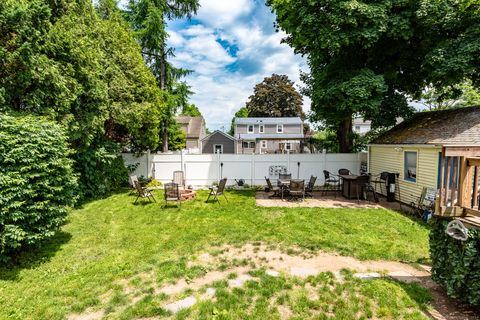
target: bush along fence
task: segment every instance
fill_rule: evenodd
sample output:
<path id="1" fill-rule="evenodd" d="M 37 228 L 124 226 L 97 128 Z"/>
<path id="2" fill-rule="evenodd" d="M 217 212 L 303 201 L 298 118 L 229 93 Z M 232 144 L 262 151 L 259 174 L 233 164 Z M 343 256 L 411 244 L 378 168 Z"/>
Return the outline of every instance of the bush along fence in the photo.
<path id="1" fill-rule="evenodd" d="M 68 147 L 66 134 L 60 126 L 43 118 L 30 116 L 14 117 L 0 114 L 0 262 L 9 260 L 10 256 L 23 247 L 35 245 L 53 236 L 55 232 L 66 220 L 68 208 L 74 204 L 76 199 L 77 178 L 72 169 L 73 162 L 68 157 L 71 151 Z"/>
<path id="2" fill-rule="evenodd" d="M 480 305 L 480 229 L 471 228 L 468 232 L 468 239 L 464 241 L 454 239 L 445 232 L 449 221 L 442 219 L 434 219 L 432 229 L 430 235 L 430 251 L 432 263 L 432 279 L 445 288 L 449 296 L 456 298 L 473 305 Z"/>

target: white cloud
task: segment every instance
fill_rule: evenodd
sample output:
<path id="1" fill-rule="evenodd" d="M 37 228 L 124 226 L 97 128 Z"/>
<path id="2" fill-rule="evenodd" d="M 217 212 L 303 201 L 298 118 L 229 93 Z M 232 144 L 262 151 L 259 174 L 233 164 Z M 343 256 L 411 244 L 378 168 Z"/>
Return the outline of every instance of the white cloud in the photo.
<path id="1" fill-rule="evenodd" d="M 208 26 L 212 26 L 217 28 L 222 27 L 227 27 L 237 21 L 238 19 L 247 15 L 254 9 L 255 5 L 254 0 L 200 0 L 200 4 L 201 6 L 196 17 L 195 18 L 199 20 L 204 24 Z"/>
<path id="2" fill-rule="evenodd" d="M 206 119 L 207 126 L 212 129 L 217 129 L 223 127 L 228 130 L 232 118 L 235 112 L 244 105 L 248 98 L 253 92 L 254 86 L 272 73 L 285 74 L 298 85 L 300 81 L 299 73 L 300 69 L 308 71 L 305 59 L 294 54 L 292 49 L 287 45 L 280 43 L 285 34 L 274 32 L 273 23 L 274 17 L 264 5 L 253 0 L 239 0 L 235 1 L 219 0 L 200 0 L 201 8 L 198 14 L 192 22 L 174 23 L 170 35 L 169 44 L 174 47 L 176 56 L 172 61 L 175 66 L 195 70 L 185 79 L 195 93 L 190 100 L 197 105 Z M 310 100 L 305 99 L 305 112 L 309 109 Z"/>

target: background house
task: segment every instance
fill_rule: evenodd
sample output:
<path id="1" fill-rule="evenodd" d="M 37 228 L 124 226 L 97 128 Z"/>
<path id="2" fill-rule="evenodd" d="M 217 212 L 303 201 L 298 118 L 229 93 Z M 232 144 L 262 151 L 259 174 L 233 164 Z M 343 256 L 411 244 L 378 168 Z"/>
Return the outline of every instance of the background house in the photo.
<path id="1" fill-rule="evenodd" d="M 459 204 L 471 207 L 475 205 L 478 211 L 478 198 L 475 194 L 478 190 L 478 178 L 479 172 L 474 160 L 480 157 L 480 107 L 471 107 L 458 109 L 429 112 L 419 112 L 410 119 L 401 123 L 377 138 L 369 146 L 369 171 L 375 175 L 383 171 L 399 173 L 399 182 L 401 201 L 405 203 L 417 202 L 424 186 L 440 190 L 443 207 L 453 207 Z M 477 186 L 469 192 L 464 191 L 469 186 Z M 468 196 L 471 200 L 460 199 Z M 462 178 L 465 184 L 462 188 Z"/>
<path id="2" fill-rule="evenodd" d="M 206 135 L 206 130 L 205 121 L 203 117 L 199 116 L 200 117 L 183 116 L 176 117 L 176 122 L 180 125 L 181 129 L 186 135 L 186 149 L 200 149 L 201 145 L 200 146 L 200 142 Z"/>
<path id="3" fill-rule="evenodd" d="M 216 130 L 202 139 L 201 142 L 201 148 L 202 154 L 213 154 L 217 153 L 228 154 L 234 154 L 236 150 L 236 144 L 237 142 L 235 138 L 228 134 L 218 130 Z"/>
<path id="4" fill-rule="evenodd" d="M 304 137 L 303 128 L 303 121 L 298 117 L 290 117 L 286 118 L 235 118 L 234 125 L 234 136 L 237 140 L 237 153 L 287 153 L 285 152 L 297 153 L 301 152 Z"/>
<path id="5" fill-rule="evenodd" d="M 371 129 L 371 121 L 369 120 L 365 120 L 362 118 L 354 118 L 352 124 L 352 129 L 354 133 L 360 134 L 362 135 L 368 133 Z"/>

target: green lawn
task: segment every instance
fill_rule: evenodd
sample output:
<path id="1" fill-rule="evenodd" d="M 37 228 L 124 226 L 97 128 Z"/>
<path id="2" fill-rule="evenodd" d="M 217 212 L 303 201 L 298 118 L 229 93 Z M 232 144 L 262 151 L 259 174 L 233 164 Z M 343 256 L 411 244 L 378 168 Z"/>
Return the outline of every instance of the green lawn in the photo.
<path id="1" fill-rule="evenodd" d="M 177 278 L 193 278 L 202 274 L 202 270 L 189 266 L 188 259 L 200 251 L 226 243 L 238 245 L 248 242 L 260 241 L 277 245 L 286 248 L 294 246 L 310 250 L 325 250 L 364 259 L 380 259 L 413 262 L 423 261 L 428 258 L 428 228 L 392 211 L 375 209 L 265 208 L 255 207 L 254 193 L 248 192 L 228 192 L 229 203 L 205 204 L 206 193 L 200 193 L 199 198 L 194 201 L 183 203 L 180 209 L 174 207 L 162 209 L 159 204 L 133 204 L 134 197 L 126 192 L 86 204 L 83 208 L 73 211 L 70 215 L 69 222 L 53 240 L 46 244 L 34 255 L 24 254 L 18 258 L 18 266 L 0 267 L 0 319 L 62 319 L 70 313 L 81 312 L 90 307 L 97 308 L 101 306 L 113 311 L 117 306 L 126 305 L 125 297 L 118 290 L 118 281 L 146 273 L 154 273 L 153 287 Z M 407 290 L 387 280 L 376 280 L 380 287 L 371 291 L 400 292 L 396 298 L 401 300 L 408 296 Z M 119 313 L 111 313 L 110 318 L 162 314 L 163 310 L 152 309 L 153 301 L 149 307 L 139 308 L 145 312 L 132 313 L 131 307 Z M 224 316 L 222 306 L 213 306 L 205 302 L 195 308 L 206 308 L 213 318 L 241 319 L 245 316 Z M 107 303 L 100 298 L 109 290 L 117 294 Z M 366 290 L 373 284 L 356 284 L 359 291 Z M 150 292 L 146 299 L 161 299 Z M 416 312 L 412 306 L 404 306 L 407 311 Z M 198 317 L 209 318 L 199 311 Z M 386 307 L 386 318 L 392 312 Z M 284 303 L 294 303 L 291 297 Z M 381 304 L 372 294 L 370 298 Z M 396 290 L 387 288 L 396 285 Z M 237 299 L 240 307 L 243 300 Z M 399 306 L 397 312 L 404 313 Z M 269 311 L 269 319 L 274 316 Z M 138 303 L 149 304 L 143 300 Z M 223 303 L 219 297 L 217 303 Z"/>

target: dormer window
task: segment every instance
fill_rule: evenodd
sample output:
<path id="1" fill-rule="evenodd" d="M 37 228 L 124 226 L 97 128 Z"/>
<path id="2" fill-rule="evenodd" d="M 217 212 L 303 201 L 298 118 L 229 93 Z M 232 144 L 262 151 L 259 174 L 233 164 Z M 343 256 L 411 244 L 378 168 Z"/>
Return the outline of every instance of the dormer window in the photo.
<path id="1" fill-rule="evenodd" d="M 277 127 L 277 133 L 283 133 L 283 125 L 282 124 L 278 124 Z"/>
<path id="2" fill-rule="evenodd" d="M 249 133 L 254 133 L 254 126 L 252 125 L 248 125 L 248 130 L 247 128 L 248 132 Z"/>
<path id="3" fill-rule="evenodd" d="M 259 133 L 264 133 L 264 125 L 260 125 L 259 128 Z"/>

